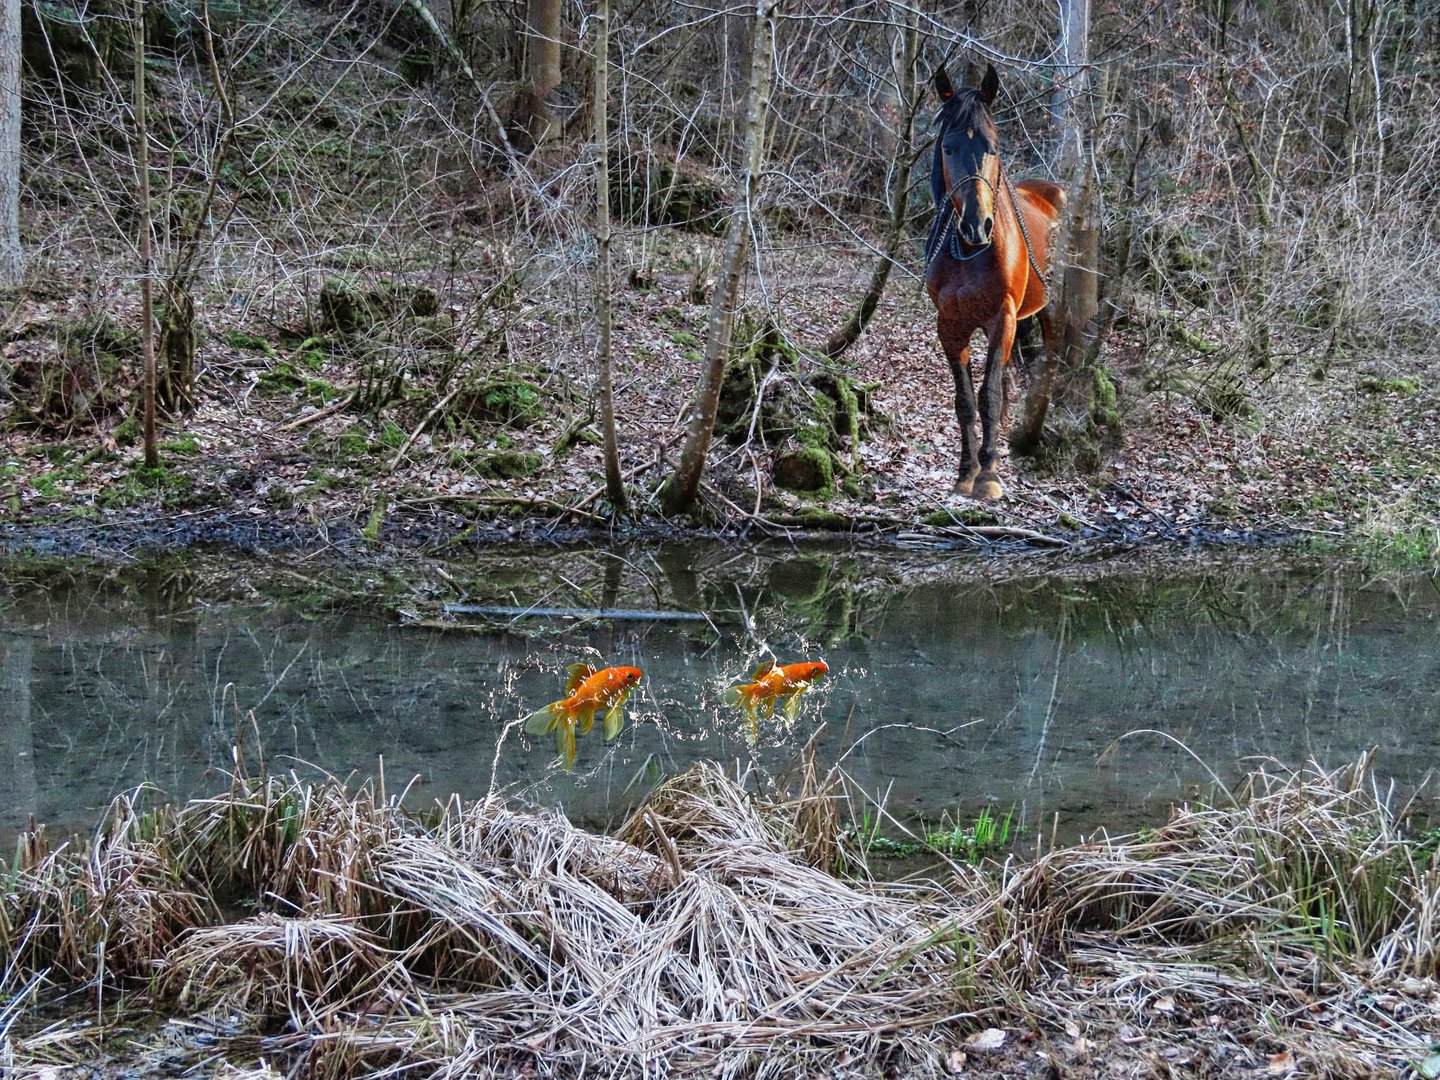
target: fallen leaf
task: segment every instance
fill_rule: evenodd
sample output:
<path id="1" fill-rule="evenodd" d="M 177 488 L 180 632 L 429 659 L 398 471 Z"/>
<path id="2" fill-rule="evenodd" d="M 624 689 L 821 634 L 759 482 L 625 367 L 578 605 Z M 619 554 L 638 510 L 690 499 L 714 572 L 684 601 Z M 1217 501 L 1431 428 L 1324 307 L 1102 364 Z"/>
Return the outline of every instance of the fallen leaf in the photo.
<path id="1" fill-rule="evenodd" d="M 1155 1011 L 1169 1014 L 1173 1014 L 1176 1010 L 1176 1004 L 1173 996 L 1165 995 L 1155 1000 L 1153 1007 Z"/>
<path id="2" fill-rule="evenodd" d="M 989 1051 L 998 1049 L 1006 1043 L 1007 1033 L 1002 1029 L 992 1027 L 971 1035 L 966 1040 L 966 1045 L 974 1050 Z"/>
<path id="3" fill-rule="evenodd" d="M 967 1059 L 966 1055 L 963 1051 L 957 1050 L 952 1050 L 947 1056 L 945 1063 L 946 1072 L 952 1075 L 957 1075 L 964 1071 Z"/>
<path id="4" fill-rule="evenodd" d="M 1271 1056 L 1268 1060 L 1268 1068 L 1271 1073 L 1285 1073 L 1291 1071 L 1294 1067 L 1293 1055 L 1286 1051 Z"/>

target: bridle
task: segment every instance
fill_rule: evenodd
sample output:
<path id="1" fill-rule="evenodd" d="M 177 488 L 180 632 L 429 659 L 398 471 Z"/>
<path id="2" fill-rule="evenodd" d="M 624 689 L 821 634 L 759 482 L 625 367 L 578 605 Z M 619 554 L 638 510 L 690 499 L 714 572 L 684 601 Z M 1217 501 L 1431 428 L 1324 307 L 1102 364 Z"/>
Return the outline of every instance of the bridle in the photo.
<path id="1" fill-rule="evenodd" d="M 998 203 L 999 197 L 994 184 L 981 173 L 971 173 L 953 182 L 945 194 L 942 208 L 937 206 L 937 218 L 925 247 L 926 265 L 930 264 L 941 249 L 954 260 L 963 262 L 975 258 L 993 245 L 993 239 L 967 253 L 961 243 L 958 232 L 959 215 L 954 205 L 954 195 L 963 184 L 973 180 L 982 181 L 991 190 L 993 202 Z M 1036 260 L 1025 220 L 1019 206 L 1017 189 L 1001 163 L 999 167 L 999 174 L 1009 194 L 1013 211 L 1021 233 L 1030 267 L 1045 290 L 1049 288 L 1048 275 L 1041 270 Z"/>

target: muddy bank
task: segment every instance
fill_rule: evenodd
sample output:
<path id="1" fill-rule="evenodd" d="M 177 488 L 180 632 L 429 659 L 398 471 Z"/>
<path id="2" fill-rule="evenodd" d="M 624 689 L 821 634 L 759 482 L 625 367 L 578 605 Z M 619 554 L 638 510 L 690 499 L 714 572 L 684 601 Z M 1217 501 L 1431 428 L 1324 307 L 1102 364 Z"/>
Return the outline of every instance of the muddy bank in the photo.
<path id="1" fill-rule="evenodd" d="M 261 557 L 287 551 L 361 565 L 416 552 L 442 557 L 513 542 L 540 546 L 652 544 L 692 541 L 729 541 L 852 546 L 876 550 L 921 550 L 1098 558 L 1147 549 L 1180 556 L 1212 549 L 1266 548 L 1305 542 L 1313 533 L 1283 525 L 1244 530 L 1217 524 L 1167 524 L 1086 526 L 969 524 L 958 515 L 951 522 L 814 514 L 780 523 L 721 529 L 699 529 L 659 524 L 594 525 L 556 517 L 486 521 L 440 510 L 390 513 L 379 528 L 345 515 L 320 521 L 306 510 L 276 511 L 253 507 L 168 513 L 135 512 L 91 520 L 73 518 L 0 523 L 0 555 L 115 560 L 204 551 Z"/>

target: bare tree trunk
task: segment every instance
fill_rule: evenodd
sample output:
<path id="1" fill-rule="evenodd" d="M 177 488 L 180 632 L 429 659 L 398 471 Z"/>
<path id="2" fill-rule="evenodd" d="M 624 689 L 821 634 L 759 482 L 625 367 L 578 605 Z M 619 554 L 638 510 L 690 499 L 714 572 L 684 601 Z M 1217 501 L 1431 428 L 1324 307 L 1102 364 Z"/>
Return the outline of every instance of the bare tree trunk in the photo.
<path id="1" fill-rule="evenodd" d="M 0 288 L 17 287 L 22 280 L 23 264 L 19 233 L 19 207 L 21 144 L 21 33 L 20 24 L 21 0 L 0 0 Z"/>
<path id="2" fill-rule="evenodd" d="M 142 333 L 144 364 L 144 451 L 147 468 L 157 468 L 159 463 L 156 430 L 157 373 L 153 292 L 153 269 L 152 232 L 145 68 L 145 0 L 136 0 L 134 38 L 134 101 L 136 156 L 139 192 L 139 252 L 141 265 Z"/>
<path id="3" fill-rule="evenodd" d="M 525 77 L 527 99 L 523 104 L 519 118 L 529 132 L 535 145 L 543 144 L 549 136 L 551 125 L 548 106 L 550 95 L 561 83 L 560 40 L 562 21 L 562 0 L 528 0 L 525 48 Z"/>
<path id="4" fill-rule="evenodd" d="M 1052 246 L 1053 257 L 1048 280 L 1045 356 L 1039 373 L 1027 394 L 1019 418 L 1009 433 L 1011 452 L 1022 457 L 1036 452 L 1040 446 L 1058 372 L 1079 370 L 1087 356 L 1087 327 L 1098 310 L 1098 230 L 1093 207 L 1093 151 L 1085 137 L 1090 127 L 1079 107 L 1087 88 L 1089 0 L 1061 0 L 1060 51 L 1063 65 L 1051 111 L 1060 132 L 1059 174 L 1068 196 Z"/>
<path id="5" fill-rule="evenodd" d="M 596 22 L 594 105 L 596 150 L 596 232 L 598 252 L 597 277 L 597 296 L 599 383 L 607 499 L 617 517 L 628 515 L 629 507 L 620 467 L 614 407 L 612 338 L 613 298 L 612 235 L 609 200 L 608 105 L 608 69 L 610 0 L 599 0 Z"/>
<path id="6" fill-rule="evenodd" d="M 668 515 L 687 513 L 695 503 L 715 425 L 722 385 L 729 352 L 734 311 L 752 232 L 755 188 L 761 170 L 766 134 L 766 118 L 770 88 L 774 19 L 779 0 L 757 0 L 753 22 L 750 74 L 744 130 L 744 150 L 735 203 L 731 213 L 722 260 L 721 279 L 713 295 L 707 330 L 704 366 L 679 464 L 660 492 L 662 508 Z"/>
<path id="7" fill-rule="evenodd" d="M 825 345 L 826 356 L 836 359 L 862 335 L 882 297 L 893 265 L 904 237 L 907 205 L 914 154 L 912 147 L 916 115 L 921 101 L 916 89 L 916 69 L 919 37 L 915 12 L 906 12 L 904 27 L 896 27 L 901 44 L 896 59 L 897 106 L 901 117 L 895 157 L 891 164 L 888 204 L 890 214 L 884 248 L 874 268 L 867 288 L 859 304 L 844 325 L 831 334 Z"/>

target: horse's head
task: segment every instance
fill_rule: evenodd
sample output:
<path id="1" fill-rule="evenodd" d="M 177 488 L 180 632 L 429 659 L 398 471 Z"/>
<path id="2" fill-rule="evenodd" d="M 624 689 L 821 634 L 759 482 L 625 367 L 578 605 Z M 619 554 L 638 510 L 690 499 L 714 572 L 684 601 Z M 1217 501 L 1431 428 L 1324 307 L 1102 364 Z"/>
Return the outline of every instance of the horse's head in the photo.
<path id="1" fill-rule="evenodd" d="M 990 107 L 998 95 L 999 79 L 992 65 L 988 65 L 979 87 L 955 90 L 944 68 L 935 70 L 933 84 L 943 103 L 936 121 L 940 125 L 931 176 L 931 184 L 937 208 L 948 198 L 955 209 L 958 236 L 964 247 L 976 249 L 989 245 L 994 227 L 996 194 L 1000 178 L 998 138 Z"/>

